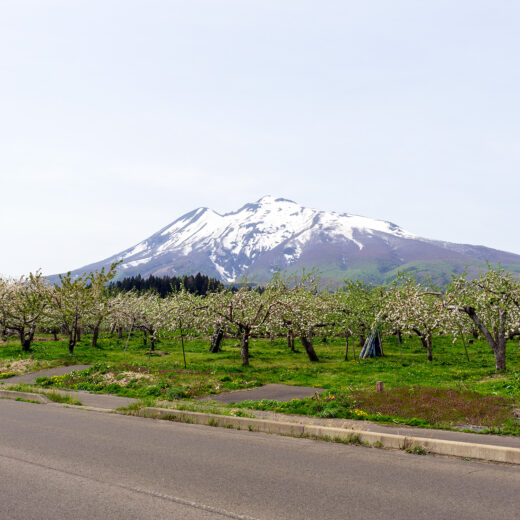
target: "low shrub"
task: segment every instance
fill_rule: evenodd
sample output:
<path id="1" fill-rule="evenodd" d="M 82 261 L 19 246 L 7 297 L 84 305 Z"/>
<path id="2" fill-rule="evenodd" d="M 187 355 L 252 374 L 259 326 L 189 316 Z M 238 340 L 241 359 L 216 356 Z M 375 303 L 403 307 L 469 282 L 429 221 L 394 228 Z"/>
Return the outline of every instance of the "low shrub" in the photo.
<path id="1" fill-rule="evenodd" d="M 174 400 L 181 399 L 185 397 L 186 397 L 186 393 L 183 388 L 173 386 L 167 389 L 164 396 L 167 400 Z"/>

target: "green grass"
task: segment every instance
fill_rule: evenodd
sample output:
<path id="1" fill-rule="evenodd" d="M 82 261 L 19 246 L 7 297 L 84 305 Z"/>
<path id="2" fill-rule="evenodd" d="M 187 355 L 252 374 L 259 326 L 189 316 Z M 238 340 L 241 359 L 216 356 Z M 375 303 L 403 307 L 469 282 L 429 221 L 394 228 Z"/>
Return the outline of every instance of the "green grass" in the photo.
<path id="1" fill-rule="evenodd" d="M 149 355 L 140 334 L 133 334 L 125 355 L 124 341 L 108 335 L 102 337 L 97 348 L 90 348 L 90 337 L 84 335 L 73 356 L 68 355 L 66 340 L 35 343 L 31 353 L 36 361 L 48 362 L 52 365 L 93 364 L 92 369 L 55 378 L 45 378 L 37 381 L 43 388 L 86 390 L 139 398 L 149 403 L 159 400 L 193 399 L 200 396 L 258 386 L 267 383 L 281 383 L 325 388 L 335 399 L 307 399 L 288 403 L 246 403 L 245 407 L 328 417 L 342 417 L 388 421 L 419 426 L 442 427 L 458 424 L 466 416 L 470 424 L 483 424 L 494 430 L 520 434 L 520 430 L 513 419 L 496 418 L 506 409 L 520 405 L 520 350 L 517 342 L 510 342 L 507 361 L 508 372 L 495 375 L 493 355 L 486 343 L 479 340 L 469 347 L 470 362 L 466 360 L 461 342 L 452 343 L 452 337 L 438 336 L 434 341 L 434 361 L 428 364 L 425 351 L 415 337 L 405 338 L 401 350 L 395 337 L 386 337 L 384 341 L 385 357 L 365 360 L 354 359 L 351 352 L 349 361 L 344 362 L 344 339 L 330 337 L 326 343 L 316 337 L 315 347 L 320 359 L 320 363 L 310 363 L 298 341 L 295 354 L 289 351 L 284 340 L 252 339 L 250 343 L 251 357 L 249 367 L 242 367 L 236 339 L 226 339 L 221 353 L 210 355 L 208 339 L 186 340 L 187 370 L 183 364 L 180 343 L 176 338 L 161 339 L 156 348 L 167 355 Z M 455 398 L 462 405 L 467 401 L 473 403 L 465 416 L 449 417 L 445 414 L 435 418 L 425 412 L 437 406 L 448 411 Z M 21 356 L 20 345 L 13 340 L 0 348 L 0 360 L 18 360 Z M 480 396 L 505 399 L 510 401 L 490 401 L 489 407 L 496 408 L 491 421 L 476 408 Z M 383 381 L 387 398 L 383 399 L 375 391 L 376 381 Z M 433 396 L 431 389 L 456 391 L 451 394 Z M 415 388 L 415 398 L 407 398 L 410 387 Z"/>
<path id="2" fill-rule="evenodd" d="M 398 387 L 379 393 L 368 390 L 357 390 L 320 394 L 310 398 L 281 402 L 273 400 L 249 401 L 234 404 L 235 407 L 281 413 L 314 416 L 328 419 L 333 418 L 363 420 L 430 428 L 447 428 L 468 429 L 472 426 L 479 426 L 485 431 L 497 430 L 503 433 L 520 434 L 520 427 L 512 416 L 513 400 L 495 396 L 484 396 L 474 391 L 457 389 L 411 386 L 409 387 Z"/>
<path id="3" fill-rule="evenodd" d="M 44 394 L 47 398 L 54 402 L 73 405 L 80 406 L 83 404 L 80 401 L 67 394 L 61 394 L 55 391 L 47 392 Z"/>

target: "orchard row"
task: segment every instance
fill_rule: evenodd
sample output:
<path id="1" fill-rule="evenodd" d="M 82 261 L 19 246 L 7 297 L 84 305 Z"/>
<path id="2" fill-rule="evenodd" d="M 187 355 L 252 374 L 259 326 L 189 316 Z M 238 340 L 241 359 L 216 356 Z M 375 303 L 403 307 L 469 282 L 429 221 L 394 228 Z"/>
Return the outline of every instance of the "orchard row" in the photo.
<path id="1" fill-rule="evenodd" d="M 457 277 L 442 291 L 434 289 L 426 282 L 419 283 L 412 274 L 402 274 L 390 285 L 378 287 L 358 282 L 346 282 L 344 287 L 333 292 L 320 289 L 319 279 L 314 272 L 297 275 L 276 275 L 269 283 L 257 288 L 244 284 L 234 290 L 225 290 L 200 296 L 182 290 L 162 298 L 155 293 L 122 292 L 115 294 L 107 288 L 116 271 L 115 263 L 107 272 L 103 270 L 74 278 L 69 274 L 62 276 L 59 283 L 51 284 L 38 272 L 16 280 L 0 279 L 0 329 L 3 335 L 14 334 L 19 336 L 23 351 L 30 351 L 36 331 L 67 334 L 70 355 L 74 349 L 82 330 L 91 332 L 94 347 L 102 330 L 131 332 L 139 329 L 149 336 L 152 350 L 159 335 L 174 334 L 183 342 L 186 336 L 212 336 L 212 352 L 218 351 L 224 333 L 240 339 L 242 364 L 249 365 L 249 341 L 252 336 L 287 337 L 288 347 L 294 349 L 294 338 L 299 337 L 311 362 L 319 361 L 313 342 L 315 336 L 340 336 L 345 338 L 345 357 L 348 358 L 349 340 L 353 337 L 366 338 L 375 327 L 383 334 L 415 334 L 420 338 L 429 361 L 433 360 L 434 336 L 448 334 L 465 339 L 468 335 L 481 336 L 487 341 L 494 355 L 496 370 L 505 370 L 507 341 L 520 334 L 520 283 L 512 275 L 492 266 L 477 279 L 471 280 L 464 275 Z"/>

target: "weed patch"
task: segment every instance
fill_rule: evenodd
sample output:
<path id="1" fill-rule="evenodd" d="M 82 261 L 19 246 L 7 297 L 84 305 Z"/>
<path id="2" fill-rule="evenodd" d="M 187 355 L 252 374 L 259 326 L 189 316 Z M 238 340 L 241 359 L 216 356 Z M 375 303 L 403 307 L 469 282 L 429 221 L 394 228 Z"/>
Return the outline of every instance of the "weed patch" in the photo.
<path id="1" fill-rule="evenodd" d="M 414 445 L 412 446 L 406 447 L 405 450 L 408 453 L 418 455 L 427 455 L 429 452 L 424 448 L 418 445 Z"/>
<path id="2" fill-rule="evenodd" d="M 513 400 L 495 396 L 484 396 L 474 391 L 461 389 L 451 389 L 414 386 L 412 387 L 400 387 L 383 392 L 363 391 L 356 391 L 353 396 L 358 406 L 366 411 L 368 415 L 395 416 L 416 419 L 419 427 L 424 422 L 433 426 L 451 426 L 457 424 L 470 424 L 491 427 L 496 427 L 503 424 L 511 417 Z"/>
<path id="3" fill-rule="evenodd" d="M 52 390 L 51 392 L 46 392 L 45 395 L 47 398 L 54 402 L 67 404 L 81 406 L 82 404 L 80 401 L 67 394 L 61 394 Z"/>

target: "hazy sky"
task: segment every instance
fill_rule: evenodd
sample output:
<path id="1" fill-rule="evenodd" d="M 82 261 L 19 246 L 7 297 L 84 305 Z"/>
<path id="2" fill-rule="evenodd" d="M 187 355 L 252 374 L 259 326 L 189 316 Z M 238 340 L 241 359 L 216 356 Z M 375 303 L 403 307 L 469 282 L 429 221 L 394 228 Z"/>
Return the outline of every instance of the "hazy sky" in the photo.
<path id="1" fill-rule="evenodd" d="M 307 206 L 386 219 L 424 237 L 484 245 L 520 253 L 519 212 L 520 180 L 520 2 L 513 0 L 358 1 L 310 0 L 99 0 L 0 0 L 0 274 L 18 275 L 41 267 L 48 274 L 79 267 L 131 246 L 194 207 L 207 206 L 221 212 L 231 211 L 266 194 L 289 198 Z"/>

